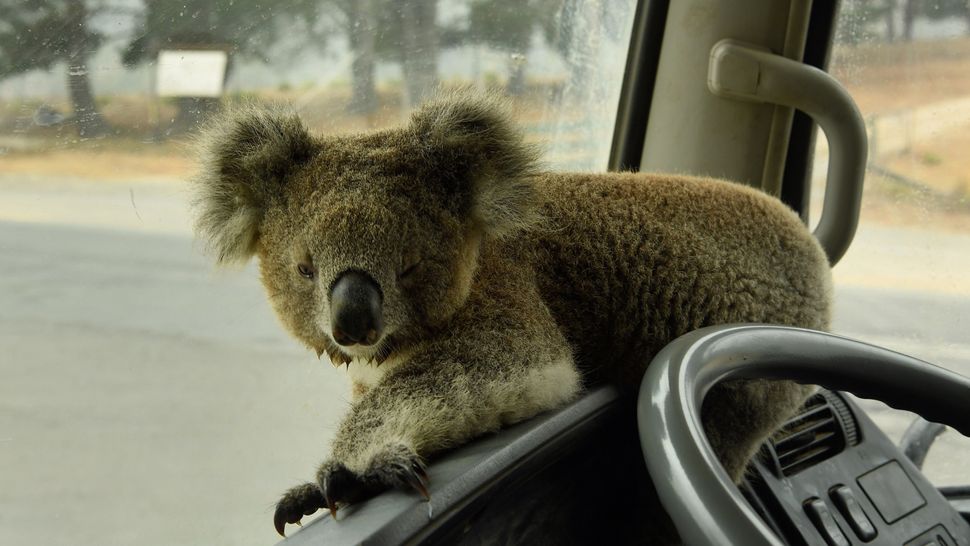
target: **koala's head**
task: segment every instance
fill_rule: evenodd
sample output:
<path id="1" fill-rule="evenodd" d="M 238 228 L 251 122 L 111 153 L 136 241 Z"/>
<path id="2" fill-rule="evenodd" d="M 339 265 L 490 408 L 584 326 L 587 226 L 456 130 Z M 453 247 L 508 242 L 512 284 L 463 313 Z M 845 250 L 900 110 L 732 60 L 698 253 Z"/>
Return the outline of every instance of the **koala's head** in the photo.
<path id="1" fill-rule="evenodd" d="M 395 350 L 447 321 L 466 301 L 475 275 L 480 247 L 487 238 L 505 237 L 531 225 L 537 217 L 531 180 L 536 156 L 509 118 L 503 104 L 493 99 L 456 95 L 437 98 L 414 113 L 408 126 L 355 136 L 313 137 L 295 115 L 253 108 L 227 113 L 203 133 L 203 169 L 197 180 L 197 231 L 216 253 L 220 263 L 243 262 L 258 254 L 262 279 L 273 306 L 285 326 L 301 341 L 340 364 L 355 358 L 383 360 Z"/>

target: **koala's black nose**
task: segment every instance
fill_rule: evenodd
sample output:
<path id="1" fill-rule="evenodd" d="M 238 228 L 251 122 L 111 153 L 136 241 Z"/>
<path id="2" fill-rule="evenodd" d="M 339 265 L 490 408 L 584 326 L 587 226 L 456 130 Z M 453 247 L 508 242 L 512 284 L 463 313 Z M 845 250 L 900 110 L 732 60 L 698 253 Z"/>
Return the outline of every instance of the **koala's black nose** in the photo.
<path id="1" fill-rule="evenodd" d="M 382 295 L 379 285 L 368 275 L 359 271 L 349 270 L 340 275 L 332 287 L 330 293 L 332 336 L 337 343 L 344 346 L 350 346 L 355 344 L 372 345 L 378 341 L 383 329 L 382 306 Z"/>

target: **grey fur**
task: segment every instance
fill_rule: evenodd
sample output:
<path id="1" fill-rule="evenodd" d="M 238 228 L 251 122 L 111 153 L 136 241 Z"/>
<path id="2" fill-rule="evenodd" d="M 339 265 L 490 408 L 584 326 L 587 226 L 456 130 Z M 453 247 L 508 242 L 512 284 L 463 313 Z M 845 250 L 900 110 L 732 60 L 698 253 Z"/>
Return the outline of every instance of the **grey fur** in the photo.
<path id="1" fill-rule="evenodd" d="M 262 212 L 279 193 L 279 189 L 285 177 L 309 158 L 313 147 L 313 140 L 298 116 L 280 111 L 266 110 L 251 105 L 233 109 L 223 116 L 212 119 L 202 130 L 197 142 L 202 152 L 200 156 L 201 170 L 196 186 L 198 194 L 194 203 L 197 209 L 196 229 L 215 252 L 220 263 L 245 261 L 254 253 Z"/>
<path id="2" fill-rule="evenodd" d="M 494 96 L 482 96 L 474 100 L 461 100 L 460 96 L 446 95 L 428 102 L 411 117 L 411 127 L 422 144 L 424 155 L 442 179 L 452 179 L 459 184 L 473 183 L 474 202 L 470 215 L 482 224 L 484 231 L 499 237 L 512 235 L 535 224 L 539 218 L 535 209 L 534 189 L 530 179 L 537 173 L 538 149 L 525 143 L 522 135 L 512 119 L 507 100 Z"/>
<path id="3" fill-rule="evenodd" d="M 277 507 L 277 529 L 324 504 L 334 509 L 387 486 L 409 486 L 421 491 L 423 461 L 444 449 L 569 402 L 588 384 L 609 381 L 633 391 L 654 353 L 676 336 L 706 325 L 735 322 L 763 322 L 827 329 L 829 321 L 830 270 L 823 252 L 796 215 L 778 201 L 749 188 L 717 180 L 654 174 L 573 174 L 538 172 L 534 150 L 526 145 L 500 100 L 459 94 L 440 97 L 416 113 L 406 127 L 351 136 L 311 137 L 294 116 L 251 109 L 230 114 L 207 133 L 208 159 L 199 178 L 199 236 L 213 242 L 220 261 L 241 260 L 256 252 L 273 308 L 296 339 L 350 368 L 356 398 L 316 479 L 322 495 L 306 484 L 290 491 Z M 714 392 L 704 410 L 709 439 L 730 474 L 737 480 L 757 445 L 800 404 L 810 389 L 787 382 L 752 382 L 727 385 Z M 327 289 L 342 271 L 364 270 L 381 286 L 386 334 L 374 348 L 336 346 L 330 332 Z M 311 281 L 297 274 L 297 262 L 312 262 L 318 273 Z"/>

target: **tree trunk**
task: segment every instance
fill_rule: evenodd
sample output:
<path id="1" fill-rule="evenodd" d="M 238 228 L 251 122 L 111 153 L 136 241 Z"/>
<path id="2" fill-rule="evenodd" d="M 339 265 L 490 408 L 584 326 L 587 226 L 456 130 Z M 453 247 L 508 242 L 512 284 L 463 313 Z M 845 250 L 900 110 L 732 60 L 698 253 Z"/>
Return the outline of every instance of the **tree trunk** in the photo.
<path id="1" fill-rule="evenodd" d="M 569 17 L 568 24 L 573 25 L 573 29 L 570 33 L 569 53 L 565 59 L 569 74 L 569 82 L 567 86 L 567 93 L 574 101 L 585 102 L 589 100 L 596 82 L 590 78 L 591 70 L 596 62 L 595 56 L 600 47 L 602 30 L 602 5 L 595 3 L 588 3 L 581 0 L 571 0 L 564 5 L 564 17 Z M 566 10 L 572 10 L 567 15 Z"/>
<path id="2" fill-rule="evenodd" d="M 79 136 L 88 138 L 104 136 L 109 130 L 98 109 L 92 93 L 84 60 L 71 59 L 68 65 L 68 84 L 73 110 L 73 119 L 77 127 Z"/>
<path id="3" fill-rule="evenodd" d="M 402 34 L 402 51 L 403 59 L 402 66 L 406 89 L 406 105 L 412 108 L 418 105 L 431 95 L 437 85 L 438 29 L 436 24 L 437 0 L 413 0 L 403 4 L 401 8 Z"/>
<path id="4" fill-rule="evenodd" d="M 376 7 L 373 0 L 359 0 L 346 2 L 346 11 L 348 26 L 349 45 L 353 53 L 352 72 L 352 96 L 349 105 L 350 112 L 356 114 L 371 114 L 375 112 L 378 104 L 375 83 L 375 45 L 377 25 L 376 16 Z"/>
<path id="5" fill-rule="evenodd" d="M 506 88 L 506 93 L 510 96 L 519 96 L 523 94 L 525 90 L 525 86 L 526 62 L 524 58 L 520 58 L 513 56 L 509 62 L 509 76 Z"/>
<path id="6" fill-rule="evenodd" d="M 886 10 L 885 14 L 886 30 L 886 34 L 887 42 L 891 43 L 896 40 L 896 30 L 895 17 L 897 0 L 886 0 Z"/>
<path id="7" fill-rule="evenodd" d="M 903 15 L 903 25 L 902 34 L 903 40 L 907 42 L 912 41 L 913 37 L 913 30 L 916 14 L 916 0 L 904 0 Z"/>
<path id="8" fill-rule="evenodd" d="M 68 87 L 73 109 L 73 117 L 77 127 L 79 136 L 88 138 L 103 136 L 108 129 L 97 107 L 91 88 L 86 64 L 91 48 L 90 39 L 87 33 L 87 10 L 82 0 L 72 0 L 67 5 L 67 29 L 77 29 L 70 32 L 67 55 Z"/>

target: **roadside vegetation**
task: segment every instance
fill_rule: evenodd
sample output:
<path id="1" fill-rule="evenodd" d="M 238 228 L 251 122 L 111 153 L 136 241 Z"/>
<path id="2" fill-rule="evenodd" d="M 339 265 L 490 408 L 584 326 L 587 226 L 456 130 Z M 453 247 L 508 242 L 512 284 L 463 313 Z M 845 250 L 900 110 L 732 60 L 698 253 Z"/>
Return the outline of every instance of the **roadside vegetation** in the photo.
<path id="1" fill-rule="evenodd" d="M 610 0 L 590 4 L 572 0 L 416 0 L 400 5 L 391 0 L 297 0 L 286 10 L 274 10 L 269 3 L 246 0 L 191 1 L 41 0 L 1 9 L 9 25 L 0 30 L 0 81 L 36 71 L 66 71 L 67 92 L 57 96 L 25 95 L 0 100 L 0 185 L 18 176 L 40 184 L 45 178 L 67 178 L 107 184 L 146 181 L 180 184 L 193 174 L 193 132 L 212 111 L 239 103 L 289 104 L 316 133 L 337 133 L 378 129 L 403 122 L 410 107 L 439 85 L 471 85 L 512 96 L 530 140 L 545 144 L 554 128 L 557 145 L 547 153 L 548 164 L 565 169 L 589 155 L 580 142 L 587 123 L 583 109 L 562 99 L 565 89 L 585 77 L 584 49 L 568 32 L 580 17 L 607 17 Z M 914 34 L 919 24 L 944 20 L 970 29 L 970 11 L 962 0 L 847 0 L 830 65 L 832 74 L 847 86 L 871 126 L 871 155 L 863 215 L 865 220 L 970 232 L 970 132 L 970 36 L 923 40 Z M 114 43 L 124 71 L 150 65 L 164 43 L 226 48 L 230 57 L 229 82 L 234 76 L 234 62 L 286 63 L 297 47 L 305 52 L 308 43 L 326 59 L 342 47 L 346 76 L 326 81 L 283 82 L 270 86 L 235 86 L 221 99 L 157 98 L 147 93 L 94 94 L 100 73 L 89 64 L 95 51 Z M 506 57 L 503 68 L 480 69 L 472 80 L 439 73 L 436 64 L 420 61 L 410 50 L 432 60 L 459 46 Z M 555 77 L 531 74 L 527 53 L 538 47 L 558 57 L 564 69 Z M 121 31 L 108 30 L 105 20 L 127 20 Z M 379 76 L 381 66 L 396 67 L 397 77 Z M 63 30 L 74 26 L 81 29 L 76 37 Z"/>

